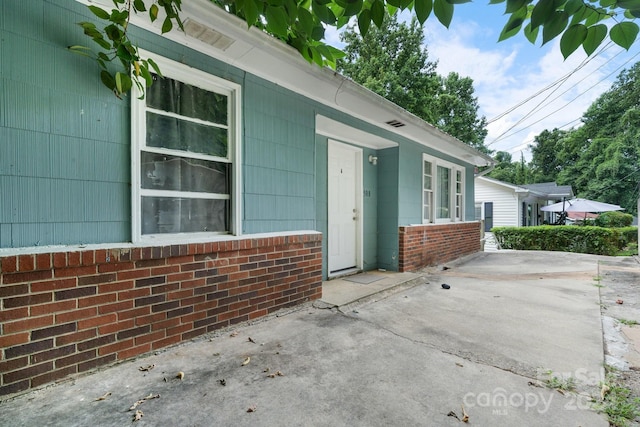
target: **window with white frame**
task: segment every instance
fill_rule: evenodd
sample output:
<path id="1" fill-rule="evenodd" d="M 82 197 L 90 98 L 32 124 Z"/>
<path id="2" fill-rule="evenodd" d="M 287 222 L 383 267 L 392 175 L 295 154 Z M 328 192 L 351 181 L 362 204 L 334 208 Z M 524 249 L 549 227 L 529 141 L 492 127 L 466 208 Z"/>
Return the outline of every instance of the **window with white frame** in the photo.
<path id="1" fill-rule="evenodd" d="M 233 189 L 238 188 L 237 157 L 240 115 L 239 102 L 240 86 L 169 60 L 156 59 L 164 77 L 153 75 L 154 82 L 146 91 L 144 99 L 134 99 L 132 107 L 132 131 L 133 216 L 134 240 L 152 236 L 167 236 L 187 233 L 192 237 L 195 233 L 220 234 L 234 233 L 237 220 L 234 216 L 237 206 Z"/>
<path id="2" fill-rule="evenodd" d="M 464 221 L 464 167 L 429 156 L 423 154 L 423 223 L 436 223 L 458 221 Z"/>

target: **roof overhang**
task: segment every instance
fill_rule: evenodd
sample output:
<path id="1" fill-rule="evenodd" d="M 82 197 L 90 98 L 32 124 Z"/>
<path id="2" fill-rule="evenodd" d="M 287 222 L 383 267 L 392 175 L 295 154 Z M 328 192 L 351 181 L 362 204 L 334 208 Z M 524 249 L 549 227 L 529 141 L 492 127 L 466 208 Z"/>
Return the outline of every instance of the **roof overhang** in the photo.
<path id="1" fill-rule="evenodd" d="M 182 3 L 182 18 L 185 24 L 185 32 L 174 30 L 162 36 L 281 86 L 382 129 L 476 166 L 488 166 L 494 164 L 493 159 L 433 126 L 389 101 L 328 68 L 322 68 L 308 62 L 293 48 L 254 27 L 248 29 L 246 22 L 235 16 L 226 12 L 208 0 L 192 0 Z M 132 24 L 157 34 L 161 34 L 162 16 L 152 24 L 147 16 L 134 15 L 131 20 Z M 340 135 L 332 136 L 343 138 L 356 138 L 358 133 L 343 126 L 334 127 L 334 133 L 341 129 Z M 75 0 L 85 4 L 98 4 L 108 8 L 112 8 L 110 0 Z M 324 118 L 320 120 L 316 131 L 325 135 L 331 131 Z M 373 143 L 374 147 L 384 147 L 398 144 L 379 137 L 379 141 Z M 333 120 L 333 125 L 342 123 Z"/>

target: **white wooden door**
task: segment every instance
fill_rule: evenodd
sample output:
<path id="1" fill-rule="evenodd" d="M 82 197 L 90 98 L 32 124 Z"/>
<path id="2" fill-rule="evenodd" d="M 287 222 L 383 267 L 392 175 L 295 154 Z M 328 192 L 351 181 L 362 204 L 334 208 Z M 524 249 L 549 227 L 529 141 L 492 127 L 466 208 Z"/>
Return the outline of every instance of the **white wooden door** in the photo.
<path id="1" fill-rule="evenodd" d="M 334 274 L 341 271 L 359 267 L 358 262 L 358 256 L 360 244 L 359 239 L 359 229 L 361 221 L 360 203 L 361 163 L 362 153 L 360 149 L 333 141 L 329 141 L 328 152 L 328 262 L 329 274 Z"/>

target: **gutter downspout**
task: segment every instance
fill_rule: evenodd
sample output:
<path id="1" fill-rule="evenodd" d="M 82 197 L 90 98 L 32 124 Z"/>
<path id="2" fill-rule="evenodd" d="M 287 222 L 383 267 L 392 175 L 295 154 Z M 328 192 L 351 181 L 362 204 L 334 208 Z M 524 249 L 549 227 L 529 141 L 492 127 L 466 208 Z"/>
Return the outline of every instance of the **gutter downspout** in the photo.
<path id="1" fill-rule="evenodd" d="M 494 170 L 496 166 L 495 163 L 491 163 L 488 168 L 480 172 L 474 174 L 474 178 L 480 177 L 485 175 L 489 173 Z"/>

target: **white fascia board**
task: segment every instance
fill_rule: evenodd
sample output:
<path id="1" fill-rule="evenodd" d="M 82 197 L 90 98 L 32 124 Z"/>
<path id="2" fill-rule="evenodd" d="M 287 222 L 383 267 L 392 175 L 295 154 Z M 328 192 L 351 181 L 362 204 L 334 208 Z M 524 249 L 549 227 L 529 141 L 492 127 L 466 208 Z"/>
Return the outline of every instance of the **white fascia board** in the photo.
<path id="1" fill-rule="evenodd" d="M 248 29 L 246 22 L 235 16 L 226 12 L 208 0 L 190 0 L 182 3 L 181 17 L 185 22 L 190 19 L 211 29 L 231 39 L 232 43 L 224 49 L 219 49 L 175 29 L 162 36 L 288 89 L 382 129 L 391 132 L 475 166 L 487 166 L 495 164 L 493 159 L 421 119 L 333 70 L 308 63 L 295 49 L 254 27 Z M 163 15 L 152 24 L 147 15 L 134 15 L 130 18 L 133 25 L 160 35 Z M 108 8 L 111 2 L 107 0 L 75 0 L 84 4 L 95 4 Z M 385 123 L 396 119 L 406 125 L 396 128 Z"/>
<path id="2" fill-rule="evenodd" d="M 503 187 L 511 190 L 517 193 L 524 194 L 528 194 L 529 190 L 522 187 L 501 181 L 491 178 L 484 176 L 475 177 L 476 180 L 481 180 L 494 185 Z"/>

